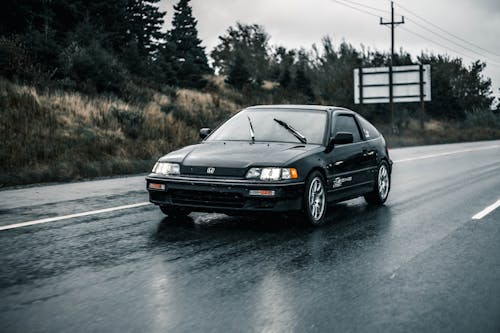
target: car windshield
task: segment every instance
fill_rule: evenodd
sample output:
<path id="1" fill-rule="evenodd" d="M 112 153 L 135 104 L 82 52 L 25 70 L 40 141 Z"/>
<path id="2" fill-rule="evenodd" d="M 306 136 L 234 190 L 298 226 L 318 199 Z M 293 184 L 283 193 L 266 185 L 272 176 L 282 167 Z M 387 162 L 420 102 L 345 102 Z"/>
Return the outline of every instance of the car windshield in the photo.
<path id="1" fill-rule="evenodd" d="M 301 143 L 300 136 L 295 134 L 291 130 L 286 128 L 283 124 L 283 122 L 306 139 L 307 143 L 316 144 L 323 144 L 323 140 L 327 121 L 327 112 L 319 110 L 255 109 L 247 109 L 237 114 L 231 118 L 208 137 L 206 141 L 252 141 L 252 133 L 256 142 L 280 142 Z"/>

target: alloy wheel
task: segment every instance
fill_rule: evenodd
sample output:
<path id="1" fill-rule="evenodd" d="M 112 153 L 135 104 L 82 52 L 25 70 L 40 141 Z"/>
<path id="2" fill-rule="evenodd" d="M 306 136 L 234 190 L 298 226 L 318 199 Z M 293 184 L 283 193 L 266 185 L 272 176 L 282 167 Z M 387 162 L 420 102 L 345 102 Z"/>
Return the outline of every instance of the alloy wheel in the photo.
<path id="1" fill-rule="evenodd" d="M 315 177 L 312 181 L 309 188 L 309 211 L 310 209 L 312 220 L 316 221 L 320 220 L 323 216 L 325 209 L 325 191 L 324 186 L 322 181 L 319 177 Z"/>
<path id="2" fill-rule="evenodd" d="M 387 168 L 384 163 L 382 164 L 379 169 L 378 178 L 378 185 L 379 195 L 381 200 L 385 200 L 388 194 L 389 190 L 389 176 Z"/>

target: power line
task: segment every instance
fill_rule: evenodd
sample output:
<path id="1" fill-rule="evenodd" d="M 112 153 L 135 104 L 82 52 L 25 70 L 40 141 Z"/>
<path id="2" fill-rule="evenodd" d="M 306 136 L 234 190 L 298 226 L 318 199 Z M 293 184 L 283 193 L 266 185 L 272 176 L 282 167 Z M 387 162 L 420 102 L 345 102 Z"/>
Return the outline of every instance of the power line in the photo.
<path id="1" fill-rule="evenodd" d="M 341 1 L 349 3 L 367 8 L 380 12 L 387 14 L 390 14 L 390 11 L 375 7 L 370 6 L 359 2 L 348 0 L 341 0 Z"/>
<path id="2" fill-rule="evenodd" d="M 410 21 L 414 23 L 418 26 L 425 30 L 457 46 L 475 54 L 492 62 L 497 61 L 490 58 L 482 53 L 476 51 L 466 46 L 464 46 L 440 34 L 439 34 L 418 22 L 410 17 L 405 17 Z M 396 4 L 398 6 L 432 25 L 445 32 L 474 46 L 483 49 L 475 44 L 474 44 L 462 39 L 459 37 L 452 34 L 437 26 L 431 22 L 419 16 L 413 12 L 405 8 L 400 5 Z M 348 0 L 340 0 L 354 5 L 363 7 L 382 12 L 388 12 L 378 8 L 369 6 L 359 2 Z M 335 1 L 351 8 L 357 10 L 367 13 L 366 11 L 352 6 L 349 6 L 338 1 Z M 375 14 L 370 12 L 369 14 L 373 16 L 377 16 Z M 488 51 L 486 52 L 493 53 Z"/>
<path id="3" fill-rule="evenodd" d="M 420 16 L 414 12 L 403 6 L 397 3 L 396 2 L 396 6 L 400 7 L 401 9 L 405 10 L 421 20 L 429 24 L 443 32 L 459 40 L 468 44 L 498 57 L 500 57 L 500 54 L 490 51 L 474 43 L 468 41 L 455 34 L 452 33 L 444 29 L 430 21 Z"/>
<path id="4" fill-rule="evenodd" d="M 371 12 L 364 10 L 360 8 L 355 7 L 348 4 L 340 1 L 338 0 L 332 0 L 330 1 L 338 3 L 342 5 L 350 8 L 364 13 L 375 17 L 379 18 L 380 16 Z"/>
<path id="5" fill-rule="evenodd" d="M 475 58 L 464 54 L 459 51 L 453 49 L 442 45 L 442 44 L 411 30 L 401 27 L 402 30 L 421 38 L 436 45 L 455 53 L 460 55 L 466 58 L 468 58 L 472 60 L 478 60 Z M 500 64 L 492 63 L 490 60 L 489 65 L 500 67 Z"/>
<path id="6" fill-rule="evenodd" d="M 486 59 L 488 59 L 492 62 L 496 62 L 496 60 L 491 59 L 486 56 L 482 53 L 476 51 L 468 47 L 462 45 L 440 34 L 439 34 L 432 30 L 420 24 L 414 20 L 410 18 L 407 19 L 414 23 L 418 26 L 427 31 L 451 43 L 457 46 L 475 54 Z M 500 62 L 496 64 L 500 65 Z"/>
<path id="7" fill-rule="evenodd" d="M 500 66 L 496 61 L 483 54 L 469 48 L 465 46 L 461 45 L 450 39 L 441 35 L 422 25 L 410 18 L 405 17 L 420 27 L 451 43 L 452 43 L 464 49 L 474 53 L 487 60 L 491 65 L 496 66 Z M 347 0 L 330 0 L 342 5 L 366 14 L 376 17 L 381 17 L 367 10 L 356 7 L 354 6 L 360 6 L 371 9 L 379 11 L 384 11 L 378 8 L 365 5 L 358 2 Z M 404 30 L 417 36 L 421 38 L 437 45 L 450 51 L 461 55 L 467 58 L 474 59 L 473 57 L 469 56 L 445 46 L 440 43 L 433 41 L 422 35 L 414 32 L 408 29 L 404 29 Z M 418 17 L 415 13 L 411 12 L 405 8 L 403 8 L 412 14 Z M 430 22 L 428 23 L 434 25 L 434 24 Z M 346 4 L 350 3 L 354 5 Z M 400 5 L 396 4 L 397 5 L 401 7 Z"/>

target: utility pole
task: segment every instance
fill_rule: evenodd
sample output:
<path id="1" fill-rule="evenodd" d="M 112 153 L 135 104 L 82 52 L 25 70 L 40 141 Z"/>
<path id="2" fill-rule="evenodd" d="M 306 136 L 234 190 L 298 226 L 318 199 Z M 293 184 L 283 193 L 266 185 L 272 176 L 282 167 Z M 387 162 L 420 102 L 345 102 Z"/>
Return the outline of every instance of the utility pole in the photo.
<path id="1" fill-rule="evenodd" d="M 424 128 L 424 117 L 425 113 L 424 98 L 424 71 L 423 64 L 419 63 L 419 82 L 420 90 L 419 88 L 420 100 L 420 110 L 419 114 L 420 122 L 420 128 L 423 132 Z"/>
<path id="2" fill-rule="evenodd" d="M 393 91 L 393 69 L 394 47 L 394 27 L 400 24 L 404 24 L 404 16 L 401 17 L 401 21 L 394 22 L 394 8 L 393 1 L 391 0 L 391 21 L 387 22 L 384 22 L 382 16 L 380 19 L 380 25 L 390 25 L 391 31 L 391 53 L 389 71 L 389 95 L 391 114 L 391 126 L 394 133 L 396 133 L 397 129 L 394 122 L 394 114 Z"/>

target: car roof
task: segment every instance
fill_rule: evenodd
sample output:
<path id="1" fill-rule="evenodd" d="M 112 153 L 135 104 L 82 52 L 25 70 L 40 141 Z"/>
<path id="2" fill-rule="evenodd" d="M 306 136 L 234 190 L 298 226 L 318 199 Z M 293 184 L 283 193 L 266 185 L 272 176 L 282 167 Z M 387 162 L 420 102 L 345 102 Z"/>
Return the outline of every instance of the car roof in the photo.
<path id="1" fill-rule="evenodd" d="M 276 109 L 299 110 L 307 110 L 330 111 L 337 111 L 350 112 L 355 113 L 348 109 L 341 107 L 333 106 L 311 105 L 296 105 L 292 104 L 288 105 L 284 104 L 282 105 L 261 105 L 251 106 L 244 109 L 249 110 L 253 110 Z"/>

